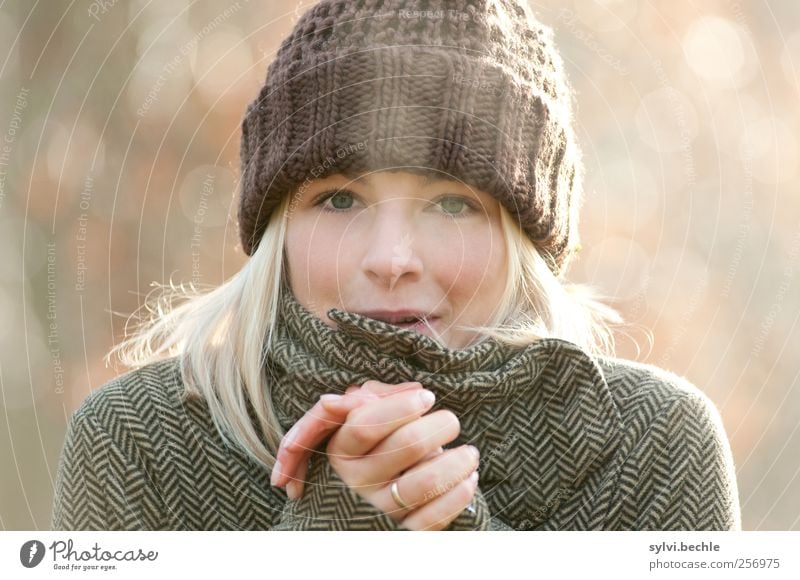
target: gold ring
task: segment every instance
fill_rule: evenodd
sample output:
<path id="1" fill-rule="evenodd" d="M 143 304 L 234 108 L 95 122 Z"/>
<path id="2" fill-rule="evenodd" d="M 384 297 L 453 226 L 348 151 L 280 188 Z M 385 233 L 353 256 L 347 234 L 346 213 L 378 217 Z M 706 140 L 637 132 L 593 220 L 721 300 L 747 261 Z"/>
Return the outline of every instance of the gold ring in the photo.
<path id="1" fill-rule="evenodd" d="M 401 497 L 399 493 L 398 486 L 398 480 L 396 480 L 390 485 L 390 490 L 393 497 L 397 504 L 403 509 L 407 509 L 410 507 L 406 503 Z"/>

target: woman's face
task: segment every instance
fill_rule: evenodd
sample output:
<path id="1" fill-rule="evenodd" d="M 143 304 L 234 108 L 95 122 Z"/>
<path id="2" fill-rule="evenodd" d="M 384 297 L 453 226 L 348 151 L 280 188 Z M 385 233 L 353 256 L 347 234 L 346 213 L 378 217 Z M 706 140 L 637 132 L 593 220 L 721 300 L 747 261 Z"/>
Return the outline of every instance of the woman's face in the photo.
<path id="1" fill-rule="evenodd" d="M 473 189 L 459 182 L 397 171 L 384 171 L 360 176 L 355 181 L 338 174 L 305 183 L 292 199 L 288 224 L 286 253 L 291 287 L 298 301 L 332 328 L 336 324 L 325 316 L 330 307 L 376 318 L 438 338 L 450 349 L 466 348 L 478 337 L 473 333 L 456 329 L 456 325 L 484 325 L 491 322 L 504 289 L 506 274 L 506 251 L 501 228 L 499 202 L 488 193 Z M 399 322 L 396 317 L 426 315 L 435 333 L 421 324 Z"/>

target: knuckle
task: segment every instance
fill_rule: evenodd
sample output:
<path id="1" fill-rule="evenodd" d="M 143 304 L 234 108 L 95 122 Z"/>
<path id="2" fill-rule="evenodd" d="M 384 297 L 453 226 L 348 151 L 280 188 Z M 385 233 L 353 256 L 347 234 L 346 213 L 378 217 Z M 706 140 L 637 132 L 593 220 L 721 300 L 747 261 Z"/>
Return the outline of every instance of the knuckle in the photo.
<path id="1" fill-rule="evenodd" d="M 348 425 L 345 431 L 346 436 L 352 440 L 357 446 L 362 447 L 371 444 L 372 436 L 372 429 L 369 425 L 361 424 L 355 424 L 351 425 Z"/>
<path id="2" fill-rule="evenodd" d="M 370 423 L 369 418 L 369 413 L 362 411 L 363 407 L 351 411 L 346 422 L 340 428 L 350 439 L 354 440 L 357 445 L 361 445 L 369 443 L 372 436 L 373 427 Z"/>
<path id="3" fill-rule="evenodd" d="M 359 428 L 367 426 L 371 423 L 370 416 L 372 412 L 369 405 L 363 405 L 351 410 L 346 420 L 344 425 L 353 428 Z"/>
<path id="4" fill-rule="evenodd" d="M 326 446 L 325 452 L 331 466 L 337 473 L 343 470 L 346 465 L 346 458 L 337 450 L 336 439 L 331 439 Z"/>
<path id="5" fill-rule="evenodd" d="M 425 440 L 418 431 L 410 427 L 407 429 L 400 430 L 397 434 L 397 448 L 403 455 L 414 456 L 419 456 L 423 454 L 427 451 L 427 448 Z"/>
<path id="6" fill-rule="evenodd" d="M 383 383 L 373 379 L 370 379 L 363 383 L 361 387 L 368 391 L 373 392 L 379 390 Z"/>

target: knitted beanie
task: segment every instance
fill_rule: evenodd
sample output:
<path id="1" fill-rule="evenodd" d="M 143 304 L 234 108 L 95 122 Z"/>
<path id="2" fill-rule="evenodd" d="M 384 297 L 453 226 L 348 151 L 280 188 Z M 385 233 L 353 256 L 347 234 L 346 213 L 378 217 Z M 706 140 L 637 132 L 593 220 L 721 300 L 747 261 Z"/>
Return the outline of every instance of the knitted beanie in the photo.
<path id="1" fill-rule="evenodd" d="M 267 79 L 257 98 L 249 105 L 242 126 L 241 149 L 242 179 L 238 220 L 244 253 L 253 254 L 275 208 L 288 194 L 299 197 L 308 181 L 336 173 L 353 177 L 375 170 L 411 171 L 460 181 L 495 196 L 534 243 L 557 276 L 564 272 L 569 259 L 578 246 L 578 211 L 581 201 L 581 162 L 571 123 L 571 92 L 549 28 L 535 20 L 525 0 L 323 0 L 310 7 L 299 19 L 268 68 Z"/>

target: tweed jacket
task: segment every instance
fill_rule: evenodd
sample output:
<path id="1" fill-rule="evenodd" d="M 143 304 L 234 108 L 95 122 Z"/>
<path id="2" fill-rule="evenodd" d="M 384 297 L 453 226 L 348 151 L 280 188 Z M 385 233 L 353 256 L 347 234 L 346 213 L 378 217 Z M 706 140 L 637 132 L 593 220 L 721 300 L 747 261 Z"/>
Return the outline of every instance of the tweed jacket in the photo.
<path id="1" fill-rule="evenodd" d="M 437 408 L 449 408 L 460 417 L 462 432 L 448 448 L 470 441 L 480 449 L 479 485 L 472 503 L 446 529 L 450 530 L 740 530 L 740 507 L 732 454 L 719 413 L 709 398 L 688 380 L 655 366 L 611 357 L 592 357 L 572 342 L 548 337 L 522 350 L 504 350 L 490 339 L 462 352 L 437 347 L 428 337 L 352 314 L 331 310 L 340 330 L 334 331 L 290 300 L 288 321 L 270 360 L 276 382 L 272 398 L 283 428 L 288 429 L 332 385 L 356 384 L 371 377 L 388 382 L 418 380 L 437 394 Z M 88 397 L 70 419 L 58 469 L 52 518 L 53 529 L 140 530 L 398 530 L 403 528 L 347 487 L 332 469 L 323 451 L 312 454 L 303 497 L 289 501 L 284 490 L 269 486 L 270 470 L 221 438 L 202 399 L 185 397 L 178 356 L 146 365 L 110 381 Z"/>

